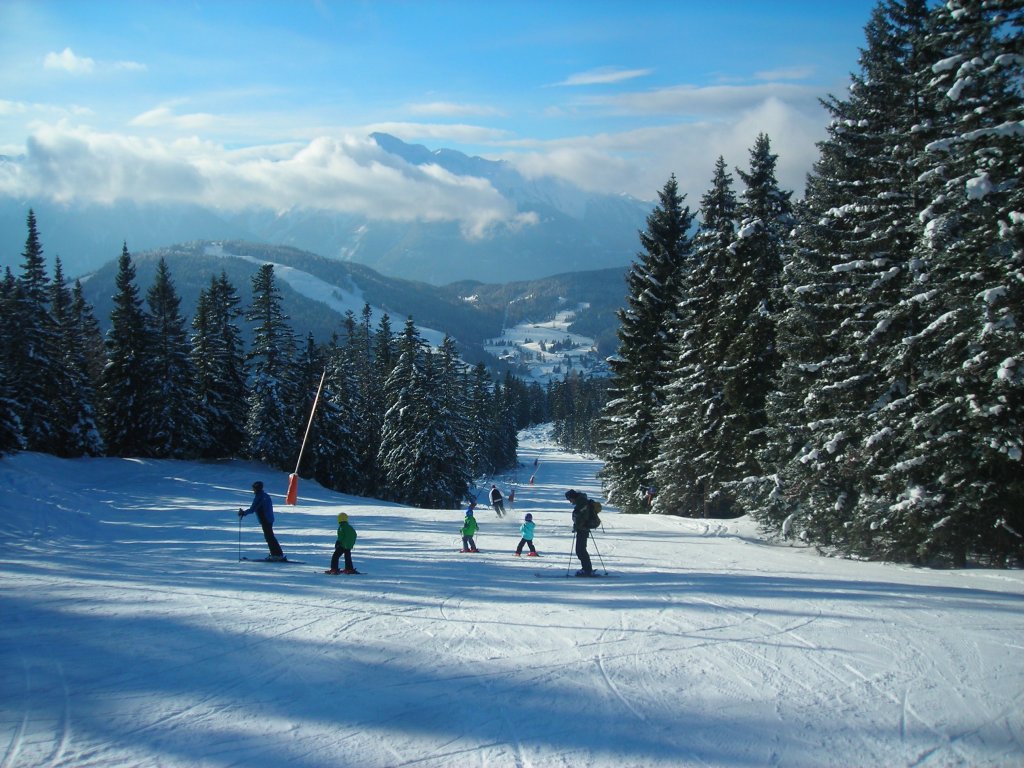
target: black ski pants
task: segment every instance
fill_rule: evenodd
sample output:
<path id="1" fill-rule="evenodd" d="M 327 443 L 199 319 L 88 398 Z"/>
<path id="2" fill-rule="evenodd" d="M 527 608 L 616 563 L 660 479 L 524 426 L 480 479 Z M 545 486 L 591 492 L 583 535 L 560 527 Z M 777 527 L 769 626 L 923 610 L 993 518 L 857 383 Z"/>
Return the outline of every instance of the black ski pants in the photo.
<path id="1" fill-rule="evenodd" d="M 585 531 L 576 533 L 576 544 L 575 548 L 576 554 L 580 562 L 582 570 L 588 573 L 593 571 L 591 560 L 587 548 L 589 536 L 589 531 Z"/>
<path id="2" fill-rule="evenodd" d="M 352 559 L 351 549 L 343 549 L 340 542 L 336 542 L 330 565 L 331 570 L 337 570 L 339 566 L 339 561 L 342 555 L 344 555 L 345 570 L 355 570 Z"/>
<path id="3" fill-rule="evenodd" d="M 266 543 L 272 556 L 283 556 L 283 552 L 277 540 L 272 527 L 272 523 L 268 522 L 262 516 L 257 515 L 259 521 L 261 525 Z"/>

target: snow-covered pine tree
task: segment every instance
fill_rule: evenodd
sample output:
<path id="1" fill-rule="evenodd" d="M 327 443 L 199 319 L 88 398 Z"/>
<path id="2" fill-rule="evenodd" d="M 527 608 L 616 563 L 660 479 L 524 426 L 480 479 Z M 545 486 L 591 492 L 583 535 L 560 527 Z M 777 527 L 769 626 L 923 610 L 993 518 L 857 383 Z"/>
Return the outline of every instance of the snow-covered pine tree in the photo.
<path id="1" fill-rule="evenodd" d="M 145 414 L 143 418 L 146 425 L 148 448 L 148 455 L 159 458 L 193 458 L 201 454 L 202 439 L 209 428 L 196 406 L 197 396 L 195 388 L 196 374 L 190 355 L 190 346 L 183 316 L 180 310 L 180 300 L 165 259 L 160 258 L 154 281 L 147 293 L 148 311 L 145 315 L 151 344 L 148 365 L 151 375 L 152 387 L 145 400 Z"/>
<path id="2" fill-rule="evenodd" d="M 426 489 L 418 467 L 420 446 L 418 442 L 425 419 L 426 383 L 424 374 L 426 347 L 411 317 L 406 322 L 397 346 L 397 360 L 385 382 L 384 389 L 387 405 L 382 427 L 378 463 L 382 474 L 385 497 L 398 502 L 417 505 Z"/>
<path id="3" fill-rule="evenodd" d="M 81 280 L 76 280 L 71 291 L 72 302 L 71 307 L 72 314 L 82 346 L 89 378 L 95 393 L 97 389 L 107 362 L 103 334 L 92 307 L 85 299 Z"/>
<path id="4" fill-rule="evenodd" d="M 10 354 L 10 383 L 13 388 L 27 450 L 55 453 L 59 448 L 54 409 L 56 383 L 60 375 L 59 363 L 56 359 L 56 329 L 49 305 L 50 287 L 34 211 L 30 209 L 27 218 L 28 230 L 20 275 L 17 279 L 18 289 L 14 297 L 17 332 L 12 340 Z"/>
<path id="5" fill-rule="evenodd" d="M 326 350 L 326 375 L 318 417 L 316 478 L 323 486 L 348 493 L 358 493 L 362 491 L 359 469 L 359 437 L 357 431 L 360 396 L 359 362 L 365 353 L 365 345 L 359 342 L 360 331 L 353 312 L 347 311 L 344 322 L 346 339 L 341 348 L 334 342 Z"/>
<path id="6" fill-rule="evenodd" d="M 434 400 L 428 411 L 427 429 L 423 439 L 423 452 L 421 459 L 426 474 L 431 480 L 433 487 L 429 506 L 436 508 L 457 508 L 466 496 L 468 485 L 472 478 L 471 463 L 467 447 L 470 430 L 466 415 L 468 390 L 467 382 L 454 340 L 446 335 L 437 351 L 428 356 L 428 393 Z"/>
<path id="7" fill-rule="evenodd" d="M 13 378 L 13 358 L 14 334 L 0 333 L 0 456 L 24 448 L 25 443 L 21 427 L 21 423 Z M 0 284 L 0 328 L 11 328 L 15 327 L 16 309 L 17 285 L 10 268 L 6 268 L 3 280 Z"/>
<path id="8" fill-rule="evenodd" d="M 656 490 L 653 509 L 656 513 L 701 516 L 722 502 L 721 483 L 731 475 L 724 461 L 731 457 L 721 436 L 723 425 L 723 380 L 719 366 L 730 340 L 726 333 L 722 309 L 732 255 L 730 249 L 734 241 L 737 201 L 724 158 L 718 157 L 710 188 L 702 198 L 699 227 L 693 241 L 693 265 L 684 278 L 674 326 L 669 381 L 664 387 L 657 420 L 659 449 L 653 473 Z"/>
<path id="9" fill-rule="evenodd" d="M 253 378 L 247 396 L 246 453 L 249 457 L 291 471 L 302 435 L 295 432 L 297 383 L 294 371 L 296 353 L 294 335 L 282 310 L 280 293 L 276 287 L 273 264 L 264 264 L 252 278 L 253 302 L 245 316 L 254 325 L 252 346 L 246 358 Z"/>
<path id="10" fill-rule="evenodd" d="M 518 401 L 514 393 L 512 373 L 507 373 L 502 386 L 496 383 L 494 390 L 494 411 L 489 422 L 491 429 L 491 461 L 496 470 L 501 470 L 515 465 L 518 447 L 517 424 Z"/>
<path id="11" fill-rule="evenodd" d="M 206 425 L 201 447 L 202 455 L 209 457 L 231 457 L 241 455 L 245 437 L 246 408 L 246 370 L 244 346 L 238 322 L 242 315 L 240 300 L 234 287 L 223 270 L 220 276 L 211 277 L 209 288 L 200 292 L 192 324 L 191 357 L 195 372 L 197 410 Z"/>
<path id="12" fill-rule="evenodd" d="M 1024 560 L 1024 473 L 1021 468 L 1024 419 L 1024 240 L 1023 236 L 1024 176 L 1024 60 L 1022 6 L 1021 0 L 950 0 L 934 9 L 928 43 L 930 84 L 928 94 L 937 112 L 930 142 L 923 155 L 930 203 L 920 216 L 923 229 L 917 253 L 916 283 L 907 289 L 901 307 L 915 314 L 919 326 L 904 338 L 905 356 L 913 362 L 914 372 L 902 418 L 888 422 L 904 451 L 887 477 L 892 504 L 877 524 L 888 556 L 923 563 L 945 558 L 962 567 L 971 556 L 990 555 L 1000 562 L 1010 555 Z"/>
<path id="13" fill-rule="evenodd" d="M 65 457 L 98 456 L 103 454 L 103 444 L 95 414 L 96 391 L 90 370 L 90 340 L 84 334 L 82 319 L 64 277 L 61 261 L 58 256 L 55 260 L 54 276 L 51 286 L 50 306 L 56 329 L 56 359 L 60 361 L 55 382 L 53 409 L 57 442 L 56 454 Z"/>
<path id="14" fill-rule="evenodd" d="M 808 183 L 784 269 L 785 306 L 778 323 L 779 343 L 784 356 L 777 389 L 769 398 L 770 437 L 761 463 L 773 469 L 753 507 L 764 528 L 777 531 L 787 517 L 795 512 L 795 526 L 808 540 L 865 555 L 873 548 L 869 511 L 879 499 L 872 477 L 894 458 L 894 447 L 875 423 L 876 415 L 904 391 L 904 375 L 894 366 L 883 376 L 888 351 L 902 335 L 890 312 L 906 276 L 915 234 L 915 217 L 920 207 L 912 148 L 921 142 L 921 124 L 925 122 L 921 81 L 915 70 L 927 12 L 921 0 L 880 3 L 865 29 L 867 44 L 860 57 L 861 71 L 853 76 L 848 98 L 831 97 L 823 102 L 832 119 Z"/>
<path id="15" fill-rule="evenodd" d="M 126 457 L 149 455 L 146 427 L 144 401 L 152 387 L 152 375 L 149 365 L 151 341 L 135 280 L 136 270 L 125 242 L 119 258 L 113 309 L 110 316 L 111 324 L 106 336 L 106 344 L 108 363 L 101 376 L 99 408 L 101 430 L 108 455 Z"/>
<path id="16" fill-rule="evenodd" d="M 396 357 L 396 342 L 389 315 L 385 312 L 378 322 L 376 331 L 371 330 L 372 314 L 370 306 L 365 304 L 362 312 L 358 341 L 360 352 L 358 371 L 360 394 L 360 400 L 357 414 L 359 421 L 356 427 L 358 440 L 359 474 L 363 495 L 377 496 L 383 494 L 384 479 L 379 463 L 379 455 L 384 418 L 387 407 L 385 385 L 387 378 L 394 366 Z"/>
<path id="17" fill-rule="evenodd" d="M 722 379 L 722 425 L 714 437 L 721 451 L 719 465 L 728 472 L 722 483 L 739 482 L 762 475 L 761 452 L 767 441 L 767 397 L 775 386 L 781 360 L 775 329 L 782 302 L 780 283 L 783 253 L 793 221 L 790 193 L 780 189 L 775 174 L 777 155 L 772 154 L 768 135 L 760 134 L 750 152 L 750 170 L 738 172 L 746 187 L 739 197 L 737 211 L 739 227 L 730 247 L 731 257 L 725 276 L 730 290 L 722 297 L 720 323 L 715 333 L 725 341 L 720 362 Z"/>
<path id="18" fill-rule="evenodd" d="M 325 352 L 317 345 L 312 333 L 308 333 L 305 345 L 297 357 L 295 371 L 297 380 L 296 397 L 294 412 L 296 420 L 292 430 L 298 437 L 296 444 L 296 452 L 293 462 L 298 461 L 298 473 L 300 477 L 311 478 L 317 474 L 321 461 L 319 450 L 321 443 L 320 431 L 332 414 L 332 408 L 323 409 L 323 403 L 316 401 L 318 389 L 322 378 L 326 387 L 327 358 Z M 304 451 L 300 448 L 308 427 L 309 432 Z M 321 401 L 324 394 L 321 390 Z M 314 414 L 314 402 L 316 410 Z"/>
<path id="19" fill-rule="evenodd" d="M 655 417 L 661 404 L 659 395 L 667 381 L 666 366 L 670 359 L 670 327 L 675 314 L 682 274 L 689 268 L 691 244 L 688 233 L 693 217 L 678 190 L 674 174 L 659 193 L 659 202 L 647 219 L 647 229 L 640 233 L 642 249 L 627 273 L 627 306 L 619 312 L 618 353 L 609 359 L 612 376 L 608 402 L 603 413 L 603 448 L 606 463 L 600 473 L 609 499 L 625 512 L 646 512 L 644 489 L 650 484 L 657 446 Z"/>
<path id="20" fill-rule="evenodd" d="M 467 450 L 472 476 L 490 475 L 497 470 L 492 461 L 490 447 L 495 406 L 493 392 L 493 381 L 484 364 L 480 361 L 474 368 L 470 384 L 467 405 L 467 421 L 470 431 L 467 446 Z"/>

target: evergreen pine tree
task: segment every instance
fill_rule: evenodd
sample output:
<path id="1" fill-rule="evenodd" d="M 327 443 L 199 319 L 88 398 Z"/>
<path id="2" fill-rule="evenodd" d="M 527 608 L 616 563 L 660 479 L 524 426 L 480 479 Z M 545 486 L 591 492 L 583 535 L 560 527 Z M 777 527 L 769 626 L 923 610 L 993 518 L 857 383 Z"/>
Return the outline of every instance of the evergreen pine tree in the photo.
<path id="1" fill-rule="evenodd" d="M 96 392 L 90 370 L 90 341 L 85 335 L 82 319 L 83 308 L 76 304 L 64 278 L 61 262 L 57 257 L 51 287 L 50 305 L 57 333 L 56 359 L 61 361 L 55 372 L 53 409 L 56 440 L 56 454 L 64 457 L 97 456 L 103 453 L 103 445 L 95 415 Z"/>
<path id="2" fill-rule="evenodd" d="M 25 443 L 22 431 L 13 373 L 14 369 L 13 364 L 15 334 L 4 333 L 0 335 L 0 456 L 18 450 L 24 449 Z M 15 328 L 18 287 L 11 271 L 7 267 L 0 288 L 0 328 L 6 329 Z"/>
<path id="3" fill-rule="evenodd" d="M 723 312 L 735 233 L 737 202 L 724 158 L 719 157 L 715 166 L 711 187 L 702 198 L 699 227 L 693 242 L 693 267 L 685 276 L 675 323 L 670 378 L 663 391 L 663 402 L 658 415 L 658 456 L 654 465 L 654 512 L 702 517 L 710 505 L 718 504 L 723 482 L 730 478 L 730 446 L 720 439 L 724 419 L 723 402 L 724 381 L 720 366 L 731 339 Z"/>
<path id="4" fill-rule="evenodd" d="M 640 234 L 642 249 L 627 274 L 627 306 L 619 312 L 619 349 L 617 355 L 609 359 L 612 375 L 610 399 L 603 415 L 606 462 L 601 474 L 608 498 L 625 512 L 644 512 L 644 489 L 650 484 L 657 447 L 655 417 L 661 405 L 660 394 L 667 381 L 670 339 L 669 329 L 675 315 L 682 276 L 689 265 L 691 243 L 687 234 L 693 217 L 678 190 L 674 174 L 659 193 L 659 203 L 647 219 L 647 229 Z"/>
<path id="5" fill-rule="evenodd" d="M 113 310 L 110 317 L 111 325 L 106 338 L 108 363 L 101 376 L 99 409 L 101 429 L 108 455 L 125 457 L 149 455 L 145 418 L 145 400 L 152 387 L 152 376 L 149 366 L 151 340 L 135 281 L 136 271 L 125 243 L 119 259 Z"/>
<path id="6" fill-rule="evenodd" d="M 469 388 L 467 408 L 467 421 L 470 433 L 467 439 L 467 450 L 472 476 L 477 477 L 493 474 L 497 469 L 493 464 L 490 448 L 495 409 L 493 393 L 493 382 L 484 364 L 480 362 L 474 368 Z"/>
<path id="7" fill-rule="evenodd" d="M 425 369 L 426 347 L 411 317 L 407 320 L 397 348 L 397 360 L 385 382 L 384 388 L 387 406 L 382 427 L 378 462 L 383 478 L 383 486 L 386 498 L 403 503 L 417 505 L 422 501 L 425 490 L 419 459 L 421 432 L 426 421 L 427 395 Z"/>
<path id="8" fill-rule="evenodd" d="M 796 526 L 810 541 L 866 555 L 872 549 L 871 525 L 859 523 L 879 500 L 873 478 L 895 459 L 894 447 L 875 423 L 905 391 L 905 371 L 885 363 L 894 344 L 898 346 L 905 320 L 895 321 L 891 311 L 907 278 L 917 214 L 920 207 L 914 149 L 928 120 L 916 69 L 927 12 L 921 0 L 880 3 L 865 29 L 867 44 L 846 100 L 831 97 L 823 103 L 832 116 L 827 139 L 819 144 L 820 156 L 810 176 L 786 264 L 785 307 L 778 324 L 780 346 L 785 352 L 777 390 L 770 396 L 770 437 L 762 463 L 773 472 L 754 511 L 765 527 L 777 530 L 789 515 L 796 517 Z"/>
<path id="9" fill-rule="evenodd" d="M 201 454 L 208 425 L 202 414 L 195 406 L 198 399 L 195 384 L 197 378 L 185 325 L 185 320 L 180 311 L 180 301 L 166 261 L 160 258 L 155 279 L 147 294 L 149 311 L 146 315 L 148 333 L 151 344 L 148 365 L 152 384 L 144 404 L 146 429 L 149 455 L 159 458 L 191 458 Z"/>
<path id="10" fill-rule="evenodd" d="M 71 294 L 72 298 L 71 310 L 80 340 L 90 383 L 94 390 L 97 391 L 107 361 L 103 333 L 95 316 L 93 307 L 86 301 L 80 279 L 76 280 L 72 288 Z"/>
<path id="11" fill-rule="evenodd" d="M 246 319 L 254 324 L 252 347 L 247 358 L 252 377 L 247 399 L 248 410 L 246 421 L 246 453 L 249 457 L 290 471 L 296 458 L 301 437 L 295 434 L 296 414 L 296 380 L 294 375 L 295 347 L 294 336 L 281 306 L 281 297 L 276 287 L 273 264 L 264 264 L 252 278 L 253 302 L 246 315 Z"/>
<path id="12" fill-rule="evenodd" d="M 60 376 L 56 345 L 56 327 L 49 307 L 50 289 L 34 211 L 30 210 L 27 219 L 28 233 L 24 250 L 21 274 L 17 280 L 18 290 L 14 297 L 14 313 L 18 330 L 11 342 L 10 367 L 10 383 L 14 388 L 14 398 L 18 406 L 22 430 L 28 450 L 54 453 L 59 450 L 59 437 L 55 424 L 54 407 L 57 383 Z"/>
<path id="13" fill-rule="evenodd" d="M 234 287 L 223 270 L 219 277 L 212 277 L 209 287 L 200 293 L 192 324 L 191 357 L 195 373 L 195 394 L 198 411 L 207 427 L 201 447 L 202 455 L 209 457 L 230 457 L 240 455 L 245 441 L 247 375 L 244 348 L 238 323 L 242 315 L 240 300 Z"/>
<path id="14" fill-rule="evenodd" d="M 903 339 L 902 358 L 912 361 L 914 376 L 909 380 L 905 409 L 885 423 L 902 449 L 900 460 L 886 476 L 891 502 L 874 520 L 887 555 L 924 563 L 941 557 L 963 567 L 971 554 L 993 553 L 1000 562 L 1010 554 L 1021 560 L 1024 525 L 1024 474 L 1021 470 L 1024 417 L 1024 330 L 1024 227 L 1020 216 L 1024 206 L 1024 127 L 1022 32 L 1024 13 L 1020 0 L 952 0 L 934 9 L 928 43 L 930 84 L 927 95 L 937 110 L 932 138 L 924 153 L 928 205 L 919 217 L 924 226 L 916 252 L 915 284 L 907 286 L 900 310 L 915 317 L 918 326 Z"/>
<path id="15" fill-rule="evenodd" d="M 768 136 L 760 134 L 751 150 L 749 172 L 737 171 L 746 186 L 737 203 L 738 228 L 726 277 L 731 290 L 722 298 L 723 335 L 719 338 L 728 339 L 720 363 L 723 374 L 722 404 L 723 412 L 722 426 L 716 437 L 726 456 L 719 466 L 729 466 L 730 480 L 741 481 L 761 474 L 761 452 L 767 440 L 767 400 L 776 383 L 780 362 L 775 326 L 781 309 L 781 289 L 782 255 L 793 220 L 789 193 L 780 189 L 775 176 L 777 157 L 771 151 Z"/>
<path id="16" fill-rule="evenodd" d="M 360 364 L 365 355 L 365 341 L 361 339 L 361 326 L 356 323 L 353 313 L 348 311 L 345 318 L 346 341 L 342 348 L 333 343 L 326 352 L 326 376 L 322 400 L 317 449 L 318 459 L 316 478 L 325 486 L 348 493 L 362 493 L 359 450 L 361 442 L 358 431 L 361 397 Z"/>

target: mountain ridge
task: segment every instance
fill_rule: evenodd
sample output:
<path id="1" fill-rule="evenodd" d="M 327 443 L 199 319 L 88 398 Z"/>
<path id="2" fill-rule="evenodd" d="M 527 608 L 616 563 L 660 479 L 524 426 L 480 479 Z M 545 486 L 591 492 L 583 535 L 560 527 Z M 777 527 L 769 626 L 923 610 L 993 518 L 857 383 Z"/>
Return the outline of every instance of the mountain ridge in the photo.
<path id="1" fill-rule="evenodd" d="M 243 311 L 251 302 L 251 281 L 261 264 L 273 263 L 283 309 L 298 340 L 310 335 L 319 343 L 327 343 L 335 333 L 344 334 L 345 310 L 351 310 L 358 320 L 365 304 L 371 307 L 374 328 L 386 311 L 396 332 L 411 315 L 427 341 L 437 344 L 446 332 L 457 341 L 462 357 L 469 363 L 483 362 L 495 371 L 510 370 L 524 378 L 534 377 L 530 354 L 496 356 L 493 351 L 495 339 L 517 348 L 519 342 L 504 335 L 512 327 L 530 323 L 550 323 L 568 307 L 577 307 L 564 330 L 595 341 L 584 366 L 591 370 L 600 369 L 600 360 L 615 349 L 616 311 L 625 301 L 625 268 L 564 273 L 536 280 L 502 283 L 465 280 L 441 286 L 384 275 L 362 264 L 342 262 L 288 246 L 277 246 L 241 241 L 196 241 L 132 254 L 137 286 L 143 297 L 154 279 L 160 258 L 166 261 L 180 299 L 182 315 L 191 323 L 200 291 L 208 289 L 211 279 L 225 273 L 238 294 Z M 118 261 L 113 258 L 83 280 L 83 291 L 104 331 L 109 327 Z"/>
<path id="2" fill-rule="evenodd" d="M 184 203 L 169 204 L 122 201 L 107 205 L 77 201 L 27 200 L 0 196 L 0 231 L 7 233 L 8 248 L 0 253 L 0 266 L 18 266 L 12 243 L 22 243 L 27 210 L 34 209 L 46 253 L 60 256 L 67 275 L 76 276 L 93 271 L 119 254 L 124 242 L 135 253 L 201 240 L 242 241 L 294 247 L 336 260 L 363 264 L 385 275 L 418 280 L 435 285 L 470 279 L 503 283 L 597 269 L 627 267 L 636 251 L 638 231 L 643 228 L 652 204 L 626 196 L 591 193 L 555 177 L 526 178 L 507 162 L 469 156 L 454 150 L 407 143 L 389 134 L 377 133 L 370 136 L 393 163 L 414 166 L 436 165 L 451 174 L 485 180 L 528 224 L 495 227 L 483 237 L 468 237 L 455 221 L 389 221 L 358 214 L 320 210 L 312 205 L 281 211 L 250 209 L 235 211 Z M 26 158 L 4 157 L 3 163 L 16 166 Z"/>

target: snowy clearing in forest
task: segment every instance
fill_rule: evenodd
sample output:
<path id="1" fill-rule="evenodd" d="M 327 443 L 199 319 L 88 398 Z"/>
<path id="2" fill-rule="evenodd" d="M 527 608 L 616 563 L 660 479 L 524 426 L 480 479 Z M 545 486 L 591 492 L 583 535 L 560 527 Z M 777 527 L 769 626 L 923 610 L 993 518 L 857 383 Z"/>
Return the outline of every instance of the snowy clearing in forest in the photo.
<path id="1" fill-rule="evenodd" d="M 936 571 L 823 558 L 808 549 L 764 542 L 749 521 L 707 521 L 617 514 L 607 505 L 591 554 L 609 578 L 565 578 L 572 544 L 567 487 L 599 496 L 596 461 L 558 451 L 538 430 L 522 435 L 515 501 L 504 520 L 480 505 L 479 555 L 458 554 L 462 510 L 421 510 L 333 493 L 302 479 L 296 508 L 282 504 L 288 476 L 253 463 L 56 458 L 24 453 L 0 460 L 4 512 L 0 521 L 0 767 L 34 766 L 424 766 L 623 768 L 634 766 L 1024 766 L 1024 573 L 998 570 Z M 263 479 L 276 504 L 278 536 L 288 556 L 306 564 L 240 562 L 237 556 L 262 557 L 267 551 L 252 516 L 239 523 L 234 510 L 249 504 L 252 480 Z M 359 535 L 353 558 L 361 576 L 326 576 L 339 511 L 347 512 Z M 522 515 L 534 514 L 541 558 L 513 557 Z"/>

